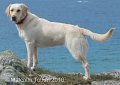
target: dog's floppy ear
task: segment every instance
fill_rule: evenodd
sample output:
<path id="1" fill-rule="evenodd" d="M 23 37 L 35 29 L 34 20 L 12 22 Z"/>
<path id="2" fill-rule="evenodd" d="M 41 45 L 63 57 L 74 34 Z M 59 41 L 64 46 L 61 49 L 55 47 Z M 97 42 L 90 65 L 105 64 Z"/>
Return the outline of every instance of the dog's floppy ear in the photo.
<path id="1" fill-rule="evenodd" d="M 6 8 L 5 12 L 7 16 L 10 16 L 10 10 L 11 4 Z"/>
<path id="2" fill-rule="evenodd" d="M 25 4 L 21 4 L 22 10 L 23 8 L 23 13 L 27 13 L 28 8 Z"/>

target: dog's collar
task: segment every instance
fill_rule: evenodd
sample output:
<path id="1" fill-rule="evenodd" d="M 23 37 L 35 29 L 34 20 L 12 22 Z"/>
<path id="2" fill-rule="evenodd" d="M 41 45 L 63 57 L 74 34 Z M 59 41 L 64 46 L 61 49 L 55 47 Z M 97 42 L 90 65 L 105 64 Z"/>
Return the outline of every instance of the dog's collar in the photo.
<path id="1" fill-rule="evenodd" d="M 28 15 L 28 13 L 26 13 L 25 17 L 24 17 L 19 21 L 16 23 L 17 25 L 22 24 L 27 17 Z"/>

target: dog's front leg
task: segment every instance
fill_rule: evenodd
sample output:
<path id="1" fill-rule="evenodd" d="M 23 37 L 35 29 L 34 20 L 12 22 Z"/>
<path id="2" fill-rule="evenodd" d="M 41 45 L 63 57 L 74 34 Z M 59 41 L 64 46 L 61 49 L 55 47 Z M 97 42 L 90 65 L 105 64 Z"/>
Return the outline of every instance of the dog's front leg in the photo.
<path id="1" fill-rule="evenodd" d="M 38 63 L 38 59 L 37 56 L 38 58 L 37 51 L 37 47 L 34 47 L 34 51 L 33 58 L 33 67 L 32 65 L 31 70 L 35 71 L 33 70 L 35 70 Z"/>
<path id="2" fill-rule="evenodd" d="M 31 42 L 26 41 L 25 44 L 26 42 L 27 54 L 28 58 L 27 67 L 30 68 L 31 68 L 33 59 L 34 51 L 34 44 L 35 43 Z"/>

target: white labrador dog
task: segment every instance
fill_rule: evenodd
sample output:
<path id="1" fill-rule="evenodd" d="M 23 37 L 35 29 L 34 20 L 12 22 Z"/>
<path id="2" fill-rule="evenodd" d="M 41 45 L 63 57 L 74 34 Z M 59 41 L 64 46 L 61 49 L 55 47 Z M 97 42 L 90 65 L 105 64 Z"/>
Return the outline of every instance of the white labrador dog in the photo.
<path id="1" fill-rule="evenodd" d="M 38 62 L 37 53 L 37 49 L 38 47 L 42 48 L 51 47 L 49 46 L 63 45 L 67 48 L 74 58 L 82 64 L 85 71 L 85 76 L 82 78 L 87 79 L 89 79 L 90 78 L 89 65 L 86 58 L 86 53 L 88 48 L 87 43 L 85 37 L 86 35 L 93 39 L 94 40 L 99 41 L 101 42 L 106 40 L 111 36 L 114 29 L 112 27 L 107 33 L 103 34 L 100 34 L 94 33 L 89 30 L 72 25 L 63 23 L 51 22 L 45 19 L 41 18 L 40 18 L 34 14 L 33 14 L 30 12 L 28 12 L 28 9 L 26 5 L 24 4 L 11 4 L 7 7 L 6 12 L 6 14 L 10 17 L 13 22 L 15 22 L 17 29 L 19 33 L 19 35 L 25 42 L 27 50 L 28 57 L 28 61 L 27 66 L 33 70 L 34 70 Z"/>

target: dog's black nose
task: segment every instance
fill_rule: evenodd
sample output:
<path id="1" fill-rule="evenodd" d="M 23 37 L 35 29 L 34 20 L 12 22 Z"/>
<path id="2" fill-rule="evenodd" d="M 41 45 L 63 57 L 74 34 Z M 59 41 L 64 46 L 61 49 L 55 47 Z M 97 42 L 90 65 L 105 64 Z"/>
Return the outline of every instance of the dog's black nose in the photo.
<path id="1" fill-rule="evenodd" d="M 16 21 L 16 17 L 14 15 L 12 18 L 12 21 Z"/>

